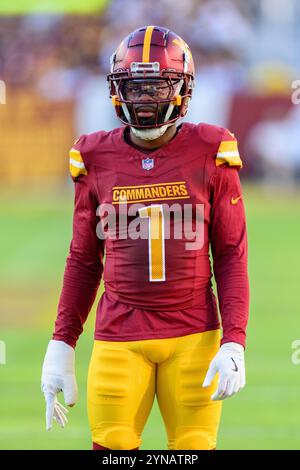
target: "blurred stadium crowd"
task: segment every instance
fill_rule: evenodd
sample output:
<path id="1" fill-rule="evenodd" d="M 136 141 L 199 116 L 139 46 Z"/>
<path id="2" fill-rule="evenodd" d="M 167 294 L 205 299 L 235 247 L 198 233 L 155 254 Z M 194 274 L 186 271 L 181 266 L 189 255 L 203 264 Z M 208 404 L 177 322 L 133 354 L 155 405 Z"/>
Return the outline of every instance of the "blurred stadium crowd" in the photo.
<path id="1" fill-rule="evenodd" d="M 44 174 L 50 177 L 66 177 L 65 154 L 75 138 L 80 134 L 118 126 L 108 95 L 108 89 L 105 76 L 109 69 L 109 57 L 123 37 L 136 28 L 148 24 L 158 24 L 174 30 L 190 44 L 197 69 L 196 86 L 188 119 L 193 122 L 203 121 L 228 127 L 238 136 L 245 163 L 244 175 L 249 177 L 276 176 L 291 178 L 300 177 L 300 142 L 297 135 L 300 122 L 300 107 L 291 105 L 292 81 L 300 77 L 299 54 L 296 47 L 300 34 L 300 3 L 296 0 L 173 0 L 162 0 L 154 3 L 150 0 L 111 0 L 102 15 L 46 15 L 6 16 L 0 17 L 0 79 L 5 81 L 7 88 L 7 106 L 0 106 L 1 143 L 0 152 L 5 156 L 4 177 L 9 182 L 19 182 L 21 166 L 24 176 L 35 177 Z M 37 162 L 34 166 L 28 165 L 29 160 Z"/>

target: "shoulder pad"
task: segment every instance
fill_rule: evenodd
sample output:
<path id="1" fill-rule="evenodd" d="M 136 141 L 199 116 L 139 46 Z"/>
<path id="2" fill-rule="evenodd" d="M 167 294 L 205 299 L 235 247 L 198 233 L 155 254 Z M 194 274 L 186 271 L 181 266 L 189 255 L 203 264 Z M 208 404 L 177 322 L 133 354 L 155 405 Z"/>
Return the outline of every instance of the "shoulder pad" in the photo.
<path id="1" fill-rule="evenodd" d="M 238 168 L 242 168 L 243 164 L 239 154 L 238 148 L 237 141 L 234 135 L 229 130 L 225 129 L 223 134 L 217 151 L 215 163 L 217 167 L 223 164 L 226 164 L 230 166 L 234 166 Z"/>
<path id="2" fill-rule="evenodd" d="M 208 152 L 214 155 L 215 159 L 215 165 L 218 166 L 225 164 L 239 168 L 242 168 L 242 162 L 239 154 L 236 137 L 231 132 L 224 128 L 215 125 L 205 124 L 207 123 L 202 123 L 197 126 L 201 141 L 205 143 Z"/>
<path id="3" fill-rule="evenodd" d="M 94 159 L 94 153 L 95 149 L 101 145 L 101 141 L 106 133 L 103 131 L 99 131 L 94 133 L 81 135 L 80 138 L 75 141 L 69 153 L 70 172 L 73 179 L 75 179 L 82 175 L 87 175 L 92 162 Z"/>
<path id="4" fill-rule="evenodd" d="M 205 123 L 201 123 L 197 125 L 198 132 L 202 141 L 206 143 L 209 147 L 209 148 L 213 150 L 217 149 L 220 141 L 224 132 L 224 129 L 218 126 L 213 125 Z"/>

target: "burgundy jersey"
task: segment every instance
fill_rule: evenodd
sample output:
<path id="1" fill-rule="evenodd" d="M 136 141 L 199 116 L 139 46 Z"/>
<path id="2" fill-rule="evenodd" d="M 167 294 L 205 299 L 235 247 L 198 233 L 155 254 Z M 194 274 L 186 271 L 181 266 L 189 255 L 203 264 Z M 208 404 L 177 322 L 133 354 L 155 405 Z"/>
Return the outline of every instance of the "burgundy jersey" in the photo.
<path id="1" fill-rule="evenodd" d="M 75 202 L 73 234 L 58 311 L 54 339 L 63 340 L 74 347 L 94 300 L 103 273 L 105 291 L 98 305 L 95 338 L 113 341 L 124 341 L 181 336 L 219 327 L 217 307 L 211 284 L 212 273 L 209 253 L 211 249 L 223 330 L 223 342 L 234 341 L 244 345 L 249 303 L 247 264 L 247 246 L 245 216 L 238 170 L 242 165 L 234 136 L 225 129 L 205 124 L 195 125 L 185 122 L 171 141 L 156 150 L 147 152 L 132 145 L 125 138 L 128 127 L 81 136 L 70 151 L 70 170 L 75 183 Z M 188 214 L 188 227 L 184 227 L 185 209 Z M 105 238 L 100 236 L 105 230 L 109 235 Z M 143 227 L 145 237 L 138 236 Z M 197 226 L 197 215 L 201 222 Z"/>

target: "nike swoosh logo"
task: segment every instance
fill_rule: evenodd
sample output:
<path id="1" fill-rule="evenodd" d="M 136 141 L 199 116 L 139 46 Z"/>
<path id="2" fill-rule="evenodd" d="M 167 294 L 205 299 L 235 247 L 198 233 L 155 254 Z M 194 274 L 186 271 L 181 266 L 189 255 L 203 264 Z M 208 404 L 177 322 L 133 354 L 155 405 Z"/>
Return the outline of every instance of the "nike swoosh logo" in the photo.
<path id="1" fill-rule="evenodd" d="M 231 358 L 231 359 L 233 362 L 235 368 L 233 369 L 232 370 L 236 372 L 238 372 L 238 368 L 236 363 L 232 357 Z"/>
<path id="2" fill-rule="evenodd" d="M 237 202 L 243 197 L 241 196 L 237 197 L 239 198 L 232 198 L 231 201 L 232 206 L 233 205 L 237 204 Z"/>

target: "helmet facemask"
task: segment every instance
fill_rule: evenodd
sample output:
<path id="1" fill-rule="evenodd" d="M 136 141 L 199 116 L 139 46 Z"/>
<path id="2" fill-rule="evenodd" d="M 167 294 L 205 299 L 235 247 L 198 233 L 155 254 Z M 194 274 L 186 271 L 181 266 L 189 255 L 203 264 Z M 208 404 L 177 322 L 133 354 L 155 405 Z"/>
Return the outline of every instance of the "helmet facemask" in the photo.
<path id="1" fill-rule="evenodd" d="M 176 118 L 180 110 L 171 102 L 177 94 L 178 96 L 183 85 L 183 79 L 178 80 L 164 79 L 129 79 L 123 81 L 122 89 L 120 91 L 120 95 L 123 101 L 122 105 L 122 111 L 132 125 L 132 131 L 136 136 L 145 140 L 154 140 L 162 136 L 173 123 L 165 124 L 172 115 Z"/>
<path id="2" fill-rule="evenodd" d="M 182 116 L 183 100 L 191 97 L 192 89 L 192 79 L 183 74 L 174 72 L 153 74 L 149 73 L 137 74 L 126 74 L 122 73 L 111 73 L 108 78 L 110 86 L 111 96 L 116 107 L 117 116 L 123 123 L 128 125 L 135 129 L 148 130 L 163 127 L 158 134 L 162 135 L 166 129 Z"/>
<path id="3" fill-rule="evenodd" d="M 169 120 L 173 112 L 173 117 L 177 117 L 180 111 L 179 106 L 175 106 L 173 102 L 175 96 L 179 95 L 183 85 L 183 79 L 179 80 L 163 79 L 156 79 L 130 79 L 124 80 L 119 91 L 119 95 L 121 99 L 121 106 L 124 116 L 133 127 L 142 128 L 151 128 L 165 125 Z"/>

